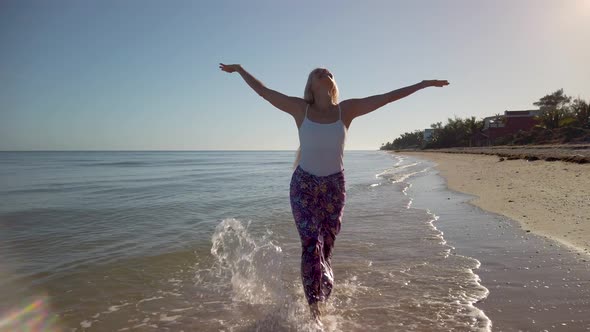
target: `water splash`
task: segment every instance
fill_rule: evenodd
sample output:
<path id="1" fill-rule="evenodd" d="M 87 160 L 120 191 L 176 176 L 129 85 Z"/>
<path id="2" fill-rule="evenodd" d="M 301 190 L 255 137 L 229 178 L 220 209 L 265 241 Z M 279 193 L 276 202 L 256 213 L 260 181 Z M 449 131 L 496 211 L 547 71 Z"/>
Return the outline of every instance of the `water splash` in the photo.
<path id="1" fill-rule="evenodd" d="M 223 220 L 217 227 L 212 237 L 212 244 L 211 253 L 215 259 L 215 264 L 213 270 L 220 278 L 229 278 L 231 283 L 233 300 L 246 302 L 252 304 L 270 304 L 281 292 L 282 288 L 279 273 L 282 269 L 282 249 L 267 238 L 273 233 L 269 231 L 260 239 L 255 239 L 248 231 L 250 223 L 245 227 L 238 219 L 231 218 Z"/>
<path id="2" fill-rule="evenodd" d="M 272 240 L 273 232 L 267 229 L 263 235 L 253 235 L 256 233 L 250 230 L 250 221 L 245 226 L 239 219 L 229 218 L 223 220 L 218 224 L 212 237 L 211 253 L 214 259 L 213 266 L 209 269 L 200 271 L 215 276 L 217 287 L 223 288 L 230 284 L 231 302 L 226 309 L 227 313 L 219 313 L 220 316 L 233 315 L 233 319 L 225 316 L 221 325 L 231 331 L 314 331 L 318 330 L 309 318 L 309 313 L 300 284 L 299 276 L 291 273 L 285 276 L 283 263 L 285 255 L 281 247 Z M 337 330 L 336 318 L 328 316 L 328 323 L 324 331 L 333 331 Z M 198 280 L 208 279 L 202 276 Z"/>

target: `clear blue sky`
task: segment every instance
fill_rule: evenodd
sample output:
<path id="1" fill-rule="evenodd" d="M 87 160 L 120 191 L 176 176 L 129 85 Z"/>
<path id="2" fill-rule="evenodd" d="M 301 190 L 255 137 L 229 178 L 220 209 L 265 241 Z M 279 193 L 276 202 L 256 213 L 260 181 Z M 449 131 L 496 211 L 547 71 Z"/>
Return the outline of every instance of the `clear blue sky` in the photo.
<path id="1" fill-rule="evenodd" d="M 424 1 L 178 1 L 60 1 L 1 1 L 0 9 L 0 150 L 136 150 L 267 149 L 294 150 L 299 144 L 294 120 L 255 94 L 238 75 L 221 72 L 217 63 L 239 63 L 265 84 L 288 95 L 301 96 L 309 71 L 323 65 L 333 72 L 341 93 L 341 100 L 386 92 L 427 79 L 447 79 L 452 84 L 444 88 L 428 88 L 353 121 L 349 133 L 346 149 L 375 149 L 406 131 L 423 128 L 452 116 L 489 116 L 510 109 L 529 109 L 539 97 L 563 87 L 567 94 L 590 99 L 590 0 Z"/>

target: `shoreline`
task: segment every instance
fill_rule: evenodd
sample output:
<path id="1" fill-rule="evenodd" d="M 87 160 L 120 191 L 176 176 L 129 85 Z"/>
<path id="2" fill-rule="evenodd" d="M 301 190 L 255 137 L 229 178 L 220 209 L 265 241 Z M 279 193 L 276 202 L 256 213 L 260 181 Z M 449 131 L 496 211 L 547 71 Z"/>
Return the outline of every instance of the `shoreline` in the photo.
<path id="1" fill-rule="evenodd" d="M 552 238 L 538 235 L 521 226 L 519 222 L 502 214 L 483 209 L 474 204 L 466 204 L 475 199 L 473 195 L 451 188 L 445 175 L 438 171 L 432 171 L 436 166 L 436 162 L 429 160 L 428 156 L 406 155 L 410 162 L 421 162 L 431 169 L 426 175 L 413 177 L 407 194 L 414 199 L 412 207 L 429 210 L 437 216 L 434 226 L 442 232 L 445 242 L 453 247 L 451 253 L 477 259 L 481 265 L 473 270 L 481 285 L 489 291 L 486 298 L 471 303 L 491 319 L 491 331 L 580 331 L 588 329 L 590 325 L 587 315 L 590 309 L 590 261 L 587 255 Z"/>
<path id="2" fill-rule="evenodd" d="M 590 163 L 590 144 L 564 144 L 560 145 L 538 145 L 516 146 L 502 146 L 480 147 L 459 147 L 421 150 L 396 150 L 392 152 L 403 154 L 406 152 L 416 152 L 456 154 L 474 154 L 496 156 L 505 158 L 509 160 L 522 159 L 529 161 L 543 160 L 548 161 L 559 161 L 582 164 Z"/>
<path id="3" fill-rule="evenodd" d="M 405 151 L 393 153 L 426 159 L 435 162 L 441 176 L 446 179 L 449 189 L 476 196 L 469 203 L 487 211 L 499 214 L 514 220 L 526 231 L 555 240 L 579 252 L 590 254 L 590 165 L 559 161 L 529 161 L 521 159 L 500 161 L 500 156 L 462 153 L 426 152 L 414 152 Z"/>

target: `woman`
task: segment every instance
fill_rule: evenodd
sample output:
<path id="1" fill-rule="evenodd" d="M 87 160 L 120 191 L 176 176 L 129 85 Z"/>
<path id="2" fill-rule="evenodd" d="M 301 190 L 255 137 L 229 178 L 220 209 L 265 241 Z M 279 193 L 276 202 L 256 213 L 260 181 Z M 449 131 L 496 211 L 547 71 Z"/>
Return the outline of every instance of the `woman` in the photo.
<path id="1" fill-rule="evenodd" d="M 296 168 L 293 174 L 290 185 L 290 200 L 292 211 L 302 244 L 302 261 L 301 272 L 304 290 L 312 316 L 320 324 L 321 313 L 317 303 L 327 301 L 333 285 L 333 275 L 331 267 L 331 256 L 335 238 L 340 229 L 346 195 L 343 162 L 343 150 L 347 132 L 353 119 L 371 112 L 389 103 L 407 96 L 426 87 L 442 87 L 450 84 L 445 80 L 428 80 L 383 94 L 360 99 L 350 99 L 338 103 L 338 89 L 332 73 L 324 68 L 316 68 L 309 74 L 303 98 L 287 96 L 266 87 L 238 64 L 227 65 L 220 64 L 221 70 L 229 73 L 238 72 L 253 90 L 277 108 L 293 116 L 299 131 L 300 148 L 295 163 Z"/>

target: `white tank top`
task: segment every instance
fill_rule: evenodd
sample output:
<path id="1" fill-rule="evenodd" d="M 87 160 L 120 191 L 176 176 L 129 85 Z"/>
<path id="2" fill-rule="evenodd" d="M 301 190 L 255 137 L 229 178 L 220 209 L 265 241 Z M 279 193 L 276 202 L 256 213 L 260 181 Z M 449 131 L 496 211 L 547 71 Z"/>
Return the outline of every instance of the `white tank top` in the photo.
<path id="1" fill-rule="evenodd" d="M 342 121 L 340 105 L 338 103 L 339 115 L 339 120 L 335 122 L 324 124 L 311 121 L 307 117 L 308 104 L 306 108 L 304 119 L 299 129 L 299 137 L 301 152 L 299 166 L 305 171 L 317 176 L 325 176 L 337 173 L 343 170 L 343 152 L 347 133 L 347 129 Z"/>

